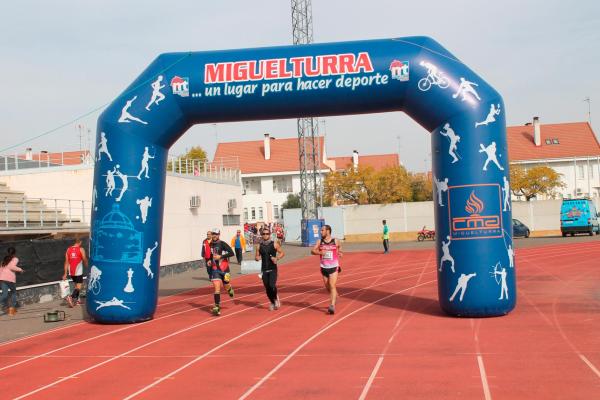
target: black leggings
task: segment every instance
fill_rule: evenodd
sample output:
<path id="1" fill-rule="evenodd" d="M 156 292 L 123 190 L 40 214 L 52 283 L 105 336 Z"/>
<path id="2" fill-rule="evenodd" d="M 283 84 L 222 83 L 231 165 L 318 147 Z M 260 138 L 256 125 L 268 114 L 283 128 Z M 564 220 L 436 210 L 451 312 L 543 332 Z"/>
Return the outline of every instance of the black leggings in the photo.
<path id="1" fill-rule="evenodd" d="M 266 271 L 262 273 L 262 279 L 264 286 L 266 290 L 266 293 L 271 303 L 275 303 L 277 296 L 277 289 L 276 285 L 277 277 L 277 270 L 269 270 L 271 271 Z"/>

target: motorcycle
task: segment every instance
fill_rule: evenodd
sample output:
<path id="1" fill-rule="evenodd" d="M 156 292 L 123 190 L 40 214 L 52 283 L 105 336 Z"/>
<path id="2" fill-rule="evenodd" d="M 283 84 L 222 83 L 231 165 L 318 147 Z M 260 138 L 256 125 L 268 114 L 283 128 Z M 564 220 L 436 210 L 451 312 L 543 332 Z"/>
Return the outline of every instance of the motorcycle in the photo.
<path id="1" fill-rule="evenodd" d="M 426 239 L 430 239 L 435 240 L 435 231 L 426 229 L 426 226 L 424 226 L 421 231 L 418 232 L 417 240 L 420 242 L 424 241 Z"/>

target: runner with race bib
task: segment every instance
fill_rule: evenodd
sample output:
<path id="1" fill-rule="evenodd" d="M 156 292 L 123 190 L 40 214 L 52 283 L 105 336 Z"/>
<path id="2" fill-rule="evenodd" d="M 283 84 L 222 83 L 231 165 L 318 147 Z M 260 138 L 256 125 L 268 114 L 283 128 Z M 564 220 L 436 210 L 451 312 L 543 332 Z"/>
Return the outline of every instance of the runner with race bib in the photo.
<path id="1" fill-rule="evenodd" d="M 337 290 L 336 286 L 338 274 L 341 270 L 339 259 L 342 255 L 341 244 L 338 239 L 331 237 L 331 226 L 325 225 L 321 227 L 321 240 L 311 249 L 311 254 L 320 256 L 320 266 L 323 282 L 330 295 L 330 304 L 327 310 L 327 314 L 334 314 L 337 297 Z"/>

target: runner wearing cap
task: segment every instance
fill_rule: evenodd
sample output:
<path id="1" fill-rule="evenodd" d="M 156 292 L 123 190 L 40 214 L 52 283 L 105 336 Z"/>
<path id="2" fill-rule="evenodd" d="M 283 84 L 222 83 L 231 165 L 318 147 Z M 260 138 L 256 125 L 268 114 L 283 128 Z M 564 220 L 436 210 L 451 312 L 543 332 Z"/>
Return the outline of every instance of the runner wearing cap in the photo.
<path id="1" fill-rule="evenodd" d="M 331 226 L 327 225 L 321 226 L 321 240 L 317 243 L 315 245 L 311 251 L 311 254 L 320 256 L 320 261 L 321 273 L 323 278 L 323 282 L 330 295 L 330 304 L 327 311 L 328 314 L 334 314 L 337 297 L 337 291 L 336 286 L 338 274 L 341 270 L 339 263 L 339 257 L 342 256 L 341 245 L 337 239 L 331 237 Z"/>
<path id="2" fill-rule="evenodd" d="M 211 268 L 211 274 L 210 278 L 214 287 L 214 297 L 215 305 L 212 310 L 214 315 L 220 315 L 221 310 L 220 303 L 220 298 L 221 286 L 223 285 L 232 299 L 234 296 L 234 291 L 230 283 L 230 279 L 229 258 L 235 255 L 230 246 L 225 242 L 220 239 L 220 231 L 217 227 L 212 230 L 212 240 L 210 244 L 210 257 L 209 264 Z"/>
<path id="3" fill-rule="evenodd" d="M 268 228 L 263 228 L 261 232 L 261 238 L 255 252 L 255 261 L 262 261 L 261 266 L 261 277 L 268 297 L 270 302 L 269 309 L 270 311 L 279 309 L 280 305 L 276 284 L 278 274 L 277 265 L 277 261 L 283 258 L 285 254 L 278 241 L 275 241 L 270 238 L 271 233 Z"/>

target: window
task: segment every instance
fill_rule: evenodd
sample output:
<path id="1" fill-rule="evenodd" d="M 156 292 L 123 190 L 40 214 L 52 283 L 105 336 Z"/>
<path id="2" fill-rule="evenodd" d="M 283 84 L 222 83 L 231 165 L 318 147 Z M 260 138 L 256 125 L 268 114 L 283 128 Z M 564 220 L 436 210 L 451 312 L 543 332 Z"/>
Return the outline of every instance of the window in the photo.
<path id="1" fill-rule="evenodd" d="M 243 209 L 243 214 L 245 222 L 247 219 L 248 221 L 248 209 L 246 208 Z"/>
<path id="2" fill-rule="evenodd" d="M 548 145 L 552 144 L 552 141 L 549 139 L 545 139 L 545 144 Z"/>
<path id="3" fill-rule="evenodd" d="M 588 165 L 588 173 L 590 178 L 594 178 L 594 169 L 592 165 Z"/>
<path id="4" fill-rule="evenodd" d="M 552 140 L 552 144 L 559 144 L 559 140 L 557 138 L 553 138 Z"/>
<path id="5" fill-rule="evenodd" d="M 251 220 L 255 220 L 256 218 L 256 212 L 255 207 L 252 207 L 251 210 Z"/>
<path id="6" fill-rule="evenodd" d="M 240 225 L 240 217 L 239 213 L 238 215 L 228 214 L 230 215 L 222 215 L 223 219 L 223 226 L 233 226 Z"/>
<path id="7" fill-rule="evenodd" d="M 274 217 L 275 219 L 279 219 L 280 218 L 279 213 L 279 207 L 278 205 L 274 205 L 273 207 L 273 211 Z"/>
<path id="8" fill-rule="evenodd" d="M 256 179 L 245 179 L 244 178 L 243 183 L 244 190 L 246 194 L 261 194 L 261 191 L 260 180 Z"/>
<path id="9" fill-rule="evenodd" d="M 278 193 L 292 193 L 292 178 L 289 176 L 284 176 L 282 177 L 273 177 L 273 192 Z"/>
<path id="10" fill-rule="evenodd" d="M 577 173 L 577 177 L 580 178 L 584 178 L 584 165 L 578 165 Z"/>
<path id="11" fill-rule="evenodd" d="M 263 207 L 258 207 L 258 218 L 259 220 L 263 220 Z"/>

